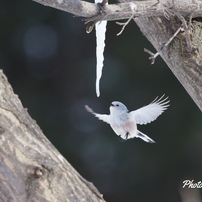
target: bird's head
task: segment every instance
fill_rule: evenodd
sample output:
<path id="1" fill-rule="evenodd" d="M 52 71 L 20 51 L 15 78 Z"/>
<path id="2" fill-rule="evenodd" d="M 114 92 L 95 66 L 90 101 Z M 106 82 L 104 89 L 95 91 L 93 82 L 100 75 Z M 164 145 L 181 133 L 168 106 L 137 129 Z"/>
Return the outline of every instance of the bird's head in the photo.
<path id="1" fill-rule="evenodd" d="M 113 101 L 111 104 L 110 109 L 110 113 L 121 113 L 128 112 L 128 110 L 126 106 L 122 103 L 118 101 Z"/>

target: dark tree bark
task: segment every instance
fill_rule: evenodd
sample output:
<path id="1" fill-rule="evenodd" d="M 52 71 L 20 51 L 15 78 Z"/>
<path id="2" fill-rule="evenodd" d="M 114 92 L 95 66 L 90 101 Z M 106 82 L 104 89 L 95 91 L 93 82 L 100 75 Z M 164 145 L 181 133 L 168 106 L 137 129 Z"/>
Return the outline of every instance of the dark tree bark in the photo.
<path id="1" fill-rule="evenodd" d="M 40 128 L 23 107 L 20 101 L 13 91 L 5 76 L 1 70 L 0 72 L 0 171 L 0 201 L 7 202 L 51 201 L 51 202 L 84 201 L 95 201 L 99 202 L 104 201 L 103 197 L 93 185 L 81 177 L 75 170 L 55 148 L 43 134 Z"/>

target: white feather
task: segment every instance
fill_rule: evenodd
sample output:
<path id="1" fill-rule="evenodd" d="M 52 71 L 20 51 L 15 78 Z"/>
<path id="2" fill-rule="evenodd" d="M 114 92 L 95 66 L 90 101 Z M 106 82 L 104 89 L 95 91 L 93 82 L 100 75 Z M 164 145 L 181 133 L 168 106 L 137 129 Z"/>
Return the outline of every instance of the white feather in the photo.
<path id="1" fill-rule="evenodd" d="M 110 124 L 110 115 L 104 114 L 100 114 L 96 113 L 87 105 L 85 105 L 85 109 L 99 119 L 109 124 Z"/>
<path id="2" fill-rule="evenodd" d="M 169 105 L 168 103 L 169 103 L 168 97 L 163 99 L 164 95 L 162 97 L 158 99 L 158 97 L 152 102 L 150 104 L 143 107 L 134 111 L 132 111 L 130 112 L 130 116 L 134 119 L 137 124 L 141 124 L 140 125 L 149 123 L 153 121 L 166 110 Z"/>

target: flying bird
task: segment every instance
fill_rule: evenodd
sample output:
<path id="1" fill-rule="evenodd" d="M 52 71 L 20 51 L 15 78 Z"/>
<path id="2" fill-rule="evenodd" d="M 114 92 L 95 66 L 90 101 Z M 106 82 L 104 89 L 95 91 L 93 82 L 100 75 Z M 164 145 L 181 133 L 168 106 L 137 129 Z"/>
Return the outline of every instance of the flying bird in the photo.
<path id="1" fill-rule="evenodd" d="M 145 141 L 149 143 L 155 143 L 155 141 L 153 140 L 145 134 L 141 132 L 137 129 L 137 124 L 141 124 L 140 125 L 149 123 L 153 121 L 167 109 L 169 105 L 168 103 L 169 103 L 168 97 L 164 98 L 164 94 L 163 96 L 159 98 L 157 97 L 154 101 L 147 105 L 138 109 L 133 111 L 129 111 L 126 106 L 122 103 L 118 101 L 114 101 L 111 103 L 110 110 L 110 114 L 100 114 L 96 113 L 87 105 L 85 105 L 86 110 L 91 113 L 96 117 L 101 120 L 109 124 L 115 133 L 121 138 L 125 140 L 127 140 L 136 137 L 136 138 L 140 138 Z"/>

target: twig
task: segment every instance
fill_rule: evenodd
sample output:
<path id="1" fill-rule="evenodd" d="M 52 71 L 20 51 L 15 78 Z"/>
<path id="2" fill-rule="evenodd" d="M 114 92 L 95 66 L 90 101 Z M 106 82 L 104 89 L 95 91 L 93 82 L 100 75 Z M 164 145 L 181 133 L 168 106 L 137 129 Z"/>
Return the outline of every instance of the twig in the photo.
<path id="1" fill-rule="evenodd" d="M 175 4 L 174 0 L 171 1 L 173 2 L 166 2 L 166 4 L 163 3 L 162 6 L 163 4 L 163 11 L 164 17 L 168 20 L 170 20 L 170 16 L 174 16 L 174 13 L 173 15 L 172 10 L 175 8 Z M 171 11 L 169 11 L 170 8 Z M 169 4 L 171 5 L 168 5 Z"/>
<path id="2" fill-rule="evenodd" d="M 182 23 L 183 28 L 185 32 L 185 36 L 188 50 L 190 52 L 192 50 L 192 46 L 190 37 L 190 33 L 189 30 L 190 32 L 189 26 L 188 26 L 186 21 L 184 17 L 178 12 L 174 11 L 175 14 L 179 19 Z"/>
<path id="3" fill-rule="evenodd" d="M 181 25 L 177 30 L 167 42 L 163 45 L 159 51 L 158 50 L 156 54 L 155 52 L 155 54 L 148 50 L 149 49 L 144 48 L 144 52 L 146 52 L 152 56 L 148 58 L 151 60 L 151 64 L 154 64 L 156 57 L 161 54 L 162 50 L 170 44 L 171 42 L 177 35 L 180 31 L 184 31 L 183 27 Z"/>
<path id="4" fill-rule="evenodd" d="M 182 23 L 183 28 L 185 33 L 185 36 L 187 45 L 187 49 L 190 53 L 192 51 L 192 47 L 190 35 L 191 25 L 191 23 L 193 16 L 194 13 L 197 8 L 197 5 L 195 8 L 191 13 L 189 17 L 188 25 L 187 22 L 183 16 L 179 13 L 174 3 L 175 3 L 174 0 L 172 0 L 172 5 L 173 3 L 172 10 L 171 12 L 178 17 L 178 18 Z M 195 1 L 194 3 L 196 4 Z"/>
<path id="5" fill-rule="evenodd" d="M 132 16 L 124 23 L 117 22 L 115 23 L 119 25 L 123 27 L 122 28 L 120 32 L 116 34 L 118 35 L 116 36 L 118 36 L 123 32 L 125 28 L 128 24 L 135 16 L 135 14 L 132 14 L 134 15 L 130 15 Z"/>
<path id="6" fill-rule="evenodd" d="M 156 0 L 158 1 L 150 7 L 154 7 L 160 3 L 160 0 Z"/>
<path id="7" fill-rule="evenodd" d="M 144 52 L 146 52 L 150 54 L 152 56 L 148 58 L 151 60 L 151 64 L 154 64 L 155 60 L 158 55 L 160 55 L 160 52 L 155 53 L 155 54 L 148 50 L 149 49 L 144 48 Z"/>
<path id="8" fill-rule="evenodd" d="M 137 10 L 137 6 L 133 3 L 131 1 L 130 6 L 130 7 L 133 13 L 129 19 L 124 23 L 117 22 L 115 23 L 122 26 L 122 28 L 121 30 L 118 34 L 117 32 L 117 36 L 118 36 L 123 32 L 125 28 L 131 20 L 135 17 L 136 17 Z"/>
<path id="9" fill-rule="evenodd" d="M 173 14 L 167 9 L 163 8 L 163 12 L 164 16 L 167 20 L 170 20 L 170 16 L 174 16 L 174 14 Z"/>
<path id="10" fill-rule="evenodd" d="M 172 0 L 172 4 L 173 4 L 172 6 L 166 6 L 165 4 L 161 4 L 165 7 L 167 8 L 163 8 L 162 10 L 163 10 L 164 17 L 168 20 L 170 20 L 170 15 L 174 16 L 173 15 L 170 11 L 168 11 L 167 7 L 171 8 L 173 7 L 174 4 L 174 1 L 173 3 L 174 0 Z M 160 0 L 157 0 L 157 3 L 154 4 L 150 7 L 154 7 L 161 3 Z"/>
<path id="11" fill-rule="evenodd" d="M 187 49 L 190 53 L 191 52 L 193 47 L 191 41 L 190 32 L 191 28 L 191 24 L 193 16 L 194 13 L 197 8 L 196 6 L 195 8 L 191 13 L 189 17 L 188 25 L 187 22 L 183 16 L 178 12 L 174 12 L 177 17 L 181 20 L 185 33 L 185 36 L 187 45 Z"/>
<path id="12" fill-rule="evenodd" d="M 156 57 L 161 53 L 164 48 L 168 46 L 171 42 L 177 35 L 180 31 L 184 31 L 185 32 L 185 36 L 188 50 L 189 52 L 192 51 L 192 47 L 190 35 L 191 26 L 191 22 L 193 17 L 194 11 L 195 13 L 196 8 L 194 9 L 189 18 L 189 21 L 188 26 L 184 17 L 177 11 L 176 11 L 175 7 L 174 0 L 172 0 L 172 6 L 168 9 L 172 8 L 172 11 L 168 11 L 167 9 L 163 10 L 167 12 L 164 13 L 165 18 L 169 19 L 169 15 L 176 15 L 182 23 L 182 24 L 172 36 L 161 48 L 156 54 L 155 52 L 155 54 L 145 48 L 144 51 L 145 52 L 149 53 L 152 56 L 148 58 L 151 59 L 151 64 L 154 64 Z"/>

